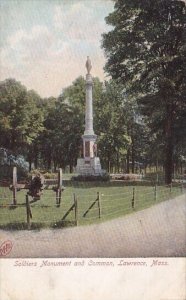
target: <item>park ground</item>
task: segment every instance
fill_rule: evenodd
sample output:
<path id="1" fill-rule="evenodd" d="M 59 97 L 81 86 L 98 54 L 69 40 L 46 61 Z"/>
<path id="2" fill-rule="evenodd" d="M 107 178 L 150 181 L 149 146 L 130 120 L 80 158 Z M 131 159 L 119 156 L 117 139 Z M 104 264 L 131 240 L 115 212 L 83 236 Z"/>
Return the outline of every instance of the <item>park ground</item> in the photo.
<path id="1" fill-rule="evenodd" d="M 13 258 L 42 257 L 134 257 L 163 257 L 186 256 L 186 221 L 185 217 L 186 213 L 186 194 L 167 200 L 140 211 L 121 217 L 97 224 L 67 228 L 57 229 L 45 229 L 34 231 L 12 231 L 0 230 L 0 242 L 7 240 L 11 240 L 13 244 L 12 250 L 7 257 Z"/>
<path id="2" fill-rule="evenodd" d="M 30 227 L 34 230 L 44 228 L 56 228 L 75 226 L 78 221 L 78 225 L 90 225 L 96 223 L 100 223 L 126 215 L 143 209 L 177 196 L 184 192 L 184 188 L 182 184 L 178 183 L 168 186 L 161 185 L 155 186 L 147 182 L 126 183 L 121 181 L 117 182 L 75 182 L 69 181 L 66 185 L 65 191 L 62 194 L 61 206 L 56 205 L 56 198 L 55 193 L 51 190 L 44 190 L 40 200 L 35 202 L 31 202 L 30 205 L 32 217 L 30 221 Z M 25 205 L 26 190 L 23 190 L 17 193 L 17 205 L 12 205 L 12 191 L 10 191 L 8 187 L 2 187 L 0 190 L 0 229 L 18 230 L 20 229 L 24 230 L 29 228 L 27 221 L 27 211 Z M 73 208 L 75 197 L 77 200 L 77 215 L 75 209 Z M 95 201 L 97 200 L 99 194 L 99 201 Z M 29 201 L 32 201 L 31 196 Z"/>

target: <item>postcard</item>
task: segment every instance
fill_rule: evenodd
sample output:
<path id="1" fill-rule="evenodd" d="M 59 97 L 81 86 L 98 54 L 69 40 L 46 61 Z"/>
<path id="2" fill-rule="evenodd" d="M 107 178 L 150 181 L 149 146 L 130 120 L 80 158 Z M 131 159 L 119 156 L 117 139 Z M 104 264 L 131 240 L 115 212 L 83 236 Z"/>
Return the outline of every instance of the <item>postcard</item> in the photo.
<path id="1" fill-rule="evenodd" d="M 110 300 L 186 300 L 185 278 L 186 274 L 186 134 L 185 77 L 184 73 L 185 55 L 185 0 L 166 1 L 90 0 L 0 0 L 1 8 L 0 143 L 0 299 L 5 300 L 61 299 L 66 300 L 100 300 L 104 298 Z"/>

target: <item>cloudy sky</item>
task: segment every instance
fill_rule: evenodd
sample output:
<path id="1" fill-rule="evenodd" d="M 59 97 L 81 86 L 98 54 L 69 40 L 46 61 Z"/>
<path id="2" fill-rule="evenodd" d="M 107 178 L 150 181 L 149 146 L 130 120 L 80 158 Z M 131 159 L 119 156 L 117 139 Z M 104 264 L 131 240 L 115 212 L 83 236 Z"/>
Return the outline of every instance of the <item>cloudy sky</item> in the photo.
<path id="1" fill-rule="evenodd" d="M 1 26 L 0 45 L 1 49 L 0 56 L 1 64 L 0 81 L 10 77 L 20 81 L 29 89 L 34 89 L 43 97 L 58 96 L 63 88 L 71 84 L 73 80 L 80 75 L 84 76 L 86 72 L 85 65 L 87 55 L 90 56 L 93 66 L 92 71 L 92 75 L 103 79 L 105 75 L 103 72 L 103 68 L 105 60 L 103 51 L 100 46 L 101 34 L 111 29 L 106 25 L 104 19 L 109 13 L 113 11 L 113 2 L 109 0 L 11 0 L 0 0 L 1 12 Z"/>

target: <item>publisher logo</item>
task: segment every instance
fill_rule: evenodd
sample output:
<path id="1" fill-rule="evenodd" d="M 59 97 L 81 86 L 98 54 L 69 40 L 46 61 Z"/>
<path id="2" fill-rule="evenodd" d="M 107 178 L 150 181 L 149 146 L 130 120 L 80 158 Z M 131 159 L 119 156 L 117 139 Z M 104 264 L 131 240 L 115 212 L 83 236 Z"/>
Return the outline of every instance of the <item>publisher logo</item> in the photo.
<path id="1" fill-rule="evenodd" d="M 6 240 L 8 241 L 3 242 L 0 247 L 0 257 L 6 256 L 11 252 L 13 245 L 11 241 L 10 240 Z"/>

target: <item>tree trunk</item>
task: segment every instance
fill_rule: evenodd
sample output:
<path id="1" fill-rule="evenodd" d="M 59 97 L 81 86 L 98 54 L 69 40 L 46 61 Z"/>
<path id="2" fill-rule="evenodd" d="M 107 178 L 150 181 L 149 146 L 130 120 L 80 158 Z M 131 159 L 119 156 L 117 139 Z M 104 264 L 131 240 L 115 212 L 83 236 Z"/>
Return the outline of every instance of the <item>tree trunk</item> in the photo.
<path id="1" fill-rule="evenodd" d="M 38 155 L 36 153 L 34 160 L 34 166 L 36 170 L 38 167 Z"/>
<path id="2" fill-rule="evenodd" d="M 120 171 L 119 158 L 119 152 L 117 152 L 117 173 L 121 172 Z"/>
<path id="3" fill-rule="evenodd" d="M 127 150 L 127 154 L 126 165 L 126 171 L 128 175 L 130 172 L 130 164 L 129 166 L 130 158 L 130 150 Z"/>
<path id="4" fill-rule="evenodd" d="M 51 164 L 52 162 L 51 157 L 48 157 L 47 164 L 47 169 L 50 170 L 51 170 Z"/>
<path id="5" fill-rule="evenodd" d="M 135 158 L 134 149 L 134 145 L 132 141 L 132 151 L 131 155 L 132 163 L 132 173 L 134 173 L 135 169 Z"/>
<path id="6" fill-rule="evenodd" d="M 173 115 L 171 106 L 168 106 L 167 109 L 167 118 L 165 128 L 165 167 L 165 183 L 167 184 L 171 184 L 172 180 L 173 162 L 173 148 L 174 148 L 173 144 L 173 140 L 172 123 L 172 115 Z"/>
<path id="7" fill-rule="evenodd" d="M 134 138 L 133 129 L 132 127 L 131 134 L 131 154 L 132 168 L 132 172 L 134 175 L 135 171 L 135 151 Z"/>
<path id="8" fill-rule="evenodd" d="M 58 171 L 57 170 L 57 161 L 55 160 L 53 161 L 54 167 L 54 172 Z"/>
<path id="9" fill-rule="evenodd" d="M 165 182 L 167 184 L 171 184 L 172 180 L 173 163 L 173 148 L 172 139 L 170 138 L 166 141 L 165 152 Z"/>
<path id="10" fill-rule="evenodd" d="M 171 184 L 172 180 L 172 169 L 173 171 L 172 165 L 173 149 L 173 145 L 172 147 L 171 143 L 167 143 L 165 153 L 166 153 L 165 164 L 165 183 L 167 184 Z"/>
<path id="11" fill-rule="evenodd" d="M 70 173 L 73 173 L 73 162 L 70 162 Z"/>
<path id="12" fill-rule="evenodd" d="M 181 160 L 180 167 L 180 172 L 182 176 L 183 174 L 183 165 Z"/>
<path id="13" fill-rule="evenodd" d="M 107 164 L 107 168 L 109 174 L 110 172 L 110 154 L 108 154 Z"/>
<path id="14" fill-rule="evenodd" d="M 29 160 L 29 172 L 31 172 L 32 166 L 32 162 L 30 158 Z"/>

